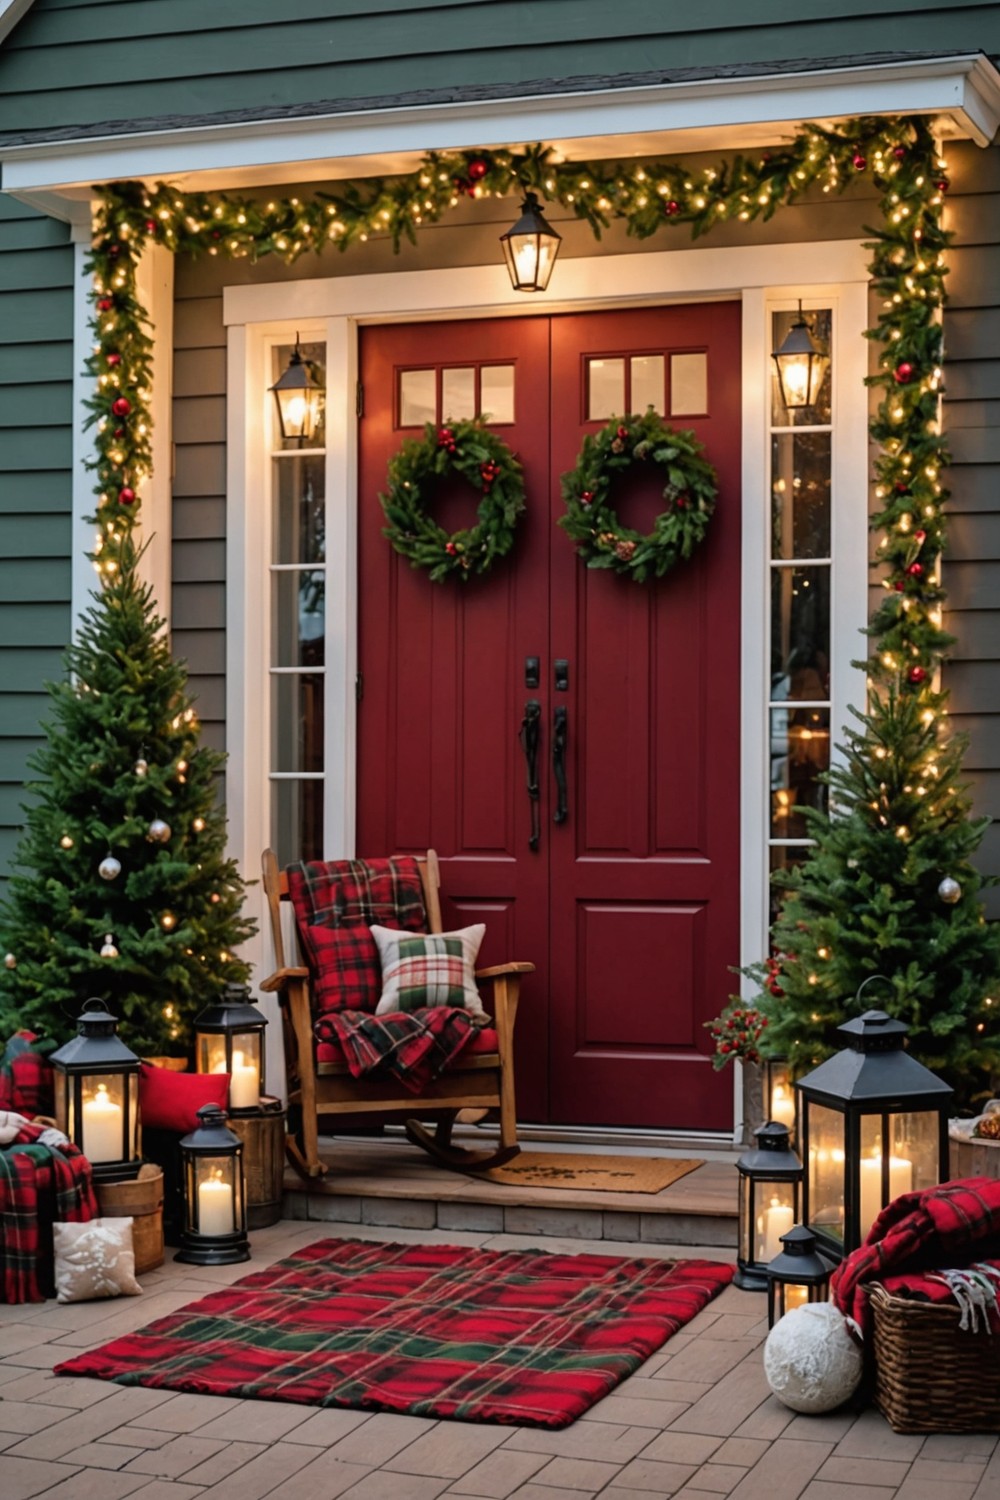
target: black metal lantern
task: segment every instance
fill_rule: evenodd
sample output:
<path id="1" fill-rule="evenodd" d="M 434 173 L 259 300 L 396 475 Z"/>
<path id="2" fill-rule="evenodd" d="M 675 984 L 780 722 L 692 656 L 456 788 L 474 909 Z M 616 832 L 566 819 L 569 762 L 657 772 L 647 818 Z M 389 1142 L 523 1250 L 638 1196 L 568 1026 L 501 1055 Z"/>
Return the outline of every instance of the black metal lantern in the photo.
<path id="1" fill-rule="evenodd" d="M 287 441 L 295 441 L 300 445 L 313 438 L 318 428 L 322 406 L 323 385 L 316 375 L 317 366 L 302 357 L 297 333 L 295 345 L 288 367 L 275 384 L 269 388 L 275 397 L 282 438 Z"/>
<path id="2" fill-rule="evenodd" d="M 247 1229 L 242 1141 L 226 1126 L 226 1113 L 216 1105 L 204 1105 L 197 1112 L 200 1125 L 179 1142 L 183 1191 L 183 1226 L 180 1249 L 175 1256 L 175 1261 L 200 1265 L 237 1264 L 250 1258 Z"/>
<path id="3" fill-rule="evenodd" d="M 829 355 L 819 347 L 803 314 L 800 299 L 798 317 L 779 347 L 772 355 L 776 367 L 782 401 L 786 409 L 793 410 L 815 405 L 830 361 Z"/>
<path id="4" fill-rule="evenodd" d="M 140 1168 L 138 1121 L 138 1084 L 141 1060 L 116 1036 L 117 1022 L 102 999 L 88 999 L 78 1020 L 78 1035 L 52 1054 L 57 1125 L 78 1147 L 91 1164 L 95 1178 L 101 1181 L 120 1181 L 136 1177 Z"/>
<path id="5" fill-rule="evenodd" d="M 905 1024 L 873 1009 L 837 1028 L 850 1045 L 799 1080 L 802 1152 L 806 1165 L 803 1221 L 814 1232 L 822 1252 L 837 1261 L 863 1243 L 880 1210 L 901 1194 L 936 1185 L 948 1176 L 948 1118 L 953 1089 L 904 1051 Z"/>
<path id="6" fill-rule="evenodd" d="M 754 1132 L 757 1146 L 742 1155 L 736 1163 L 739 1179 L 738 1256 L 734 1284 L 746 1290 L 765 1291 L 767 1287 L 767 1264 L 779 1253 L 781 1237 L 798 1222 L 802 1164 L 790 1147 L 788 1126 L 769 1120 Z"/>
<path id="7" fill-rule="evenodd" d="M 267 1020 L 250 1001 L 248 985 L 231 983 L 226 985 L 221 999 L 201 1012 L 195 1023 L 195 1049 L 196 1071 L 200 1073 L 230 1073 L 229 1108 L 233 1116 L 258 1110 L 264 1089 L 264 1052 L 263 1035 Z"/>
<path id="8" fill-rule="evenodd" d="M 762 1064 L 762 1100 L 765 1119 L 786 1125 L 789 1131 L 790 1143 L 794 1150 L 797 1134 L 797 1096 L 792 1082 L 788 1062 L 784 1059 L 763 1059 Z"/>
<path id="9" fill-rule="evenodd" d="M 513 289 L 524 292 L 537 292 L 546 290 L 559 250 L 562 238 L 548 223 L 533 192 L 529 191 L 525 194 L 520 218 L 500 239 Z"/>
<path id="10" fill-rule="evenodd" d="M 797 1225 L 780 1237 L 783 1248 L 767 1266 L 768 1289 L 768 1323 L 769 1329 L 788 1312 L 799 1306 L 828 1300 L 828 1286 L 831 1267 L 817 1252 L 815 1236 L 805 1226 Z"/>

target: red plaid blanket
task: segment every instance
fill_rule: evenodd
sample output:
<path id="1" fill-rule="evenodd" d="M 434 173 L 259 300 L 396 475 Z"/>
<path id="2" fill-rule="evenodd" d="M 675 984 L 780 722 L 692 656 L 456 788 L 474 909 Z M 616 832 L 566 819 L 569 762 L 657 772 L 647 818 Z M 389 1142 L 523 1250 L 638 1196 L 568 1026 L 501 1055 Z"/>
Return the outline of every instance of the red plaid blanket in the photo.
<path id="1" fill-rule="evenodd" d="M 53 1073 L 51 1064 L 38 1048 L 38 1038 L 31 1031 L 19 1031 L 7 1041 L 0 1063 L 0 1108 L 32 1118 L 38 1115 L 52 1116 L 54 1112 Z M 51 1049 L 55 1044 L 50 1041 L 47 1045 Z"/>
<path id="2" fill-rule="evenodd" d="M 909 1278 L 920 1272 L 963 1267 L 971 1263 L 1000 1256 L 1000 1180 L 975 1177 L 900 1196 L 883 1210 L 872 1226 L 865 1244 L 852 1253 L 835 1271 L 831 1280 L 831 1297 L 841 1311 L 855 1320 L 865 1335 L 870 1327 L 870 1311 L 863 1284 L 877 1279 L 890 1287 L 888 1277 Z"/>
<path id="3" fill-rule="evenodd" d="M 462 1051 L 476 1030 L 474 1020 L 467 1011 L 449 1007 L 437 1007 L 405 1013 L 391 1013 L 377 1016 L 355 1011 L 338 1011 L 325 1013 L 315 1023 L 314 1032 L 318 1040 L 339 1042 L 351 1075 L 357 1078 L 383 1068 L 414 1094 L 420 1093 L 432 1079 L 436 1079 Z"/>
<path id="4" fill-rule="evenodd" d="M 27 1124 L 12 1145 L 0 1151 L 0 1300 L 9 1303 L 40 1302 L 51 1293 L 51 1227 L 54 1222 L 85 1222 L 100 1215 L 89 1163 L 74 1144 L 55 1149 L 36 1144 L 45 1127 Z"/>

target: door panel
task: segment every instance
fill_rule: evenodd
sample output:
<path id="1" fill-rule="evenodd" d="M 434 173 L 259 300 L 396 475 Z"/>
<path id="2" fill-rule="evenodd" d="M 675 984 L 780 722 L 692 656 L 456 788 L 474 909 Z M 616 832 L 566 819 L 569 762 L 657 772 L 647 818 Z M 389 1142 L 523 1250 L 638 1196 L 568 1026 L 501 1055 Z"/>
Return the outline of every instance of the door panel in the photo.
<path id="1" fill-rule="evenodd" d="M 360 658 L 365 690 L 359 709 L 358 850 L 366 855 L 437 848 L 442 858 L 446 924 L 488 923 L 483 963 L 525 957 L 538 966 L 524 988 L 517 1029 L 517 1091 L 520 1118 L 568 1123 L 712 1129 L 731 1125 L 729 1081 L 712 1072 L 706 1021 L 726 1002 L 738 953 L 739 841 L 740 312 L 737 304 L 365 329 L 360 346 L 366 410 L 360 434 Z M 603 406 L 631 395 L 668 413 L 678 405 L 697 414 L 667 419 L 697 433 L 719 473 L 720 501 L 707 542 L 665 580 L 642 585 L 584 568 L 558 524 L 561 474 L 574 466 L 582 438 L 614 413 Z M 378 496 L 390 457 L 419 427 L 401 427 L 401 418 L 446 420 L 448 400 L 489 399 L 508 418 L 509 368 L 513 369 L 513 420 L 495 426 L 524 464 L 528 501 L 513 553 L 483 579 L 435 586 L 387 546 Z M 541 703 L 540 848 L 529 850 L 530 808 L 518 731 L 528 697 Z M 635 465 L 623 485 L 618 512 L 624 524 L 648 531 L 661 506 L 662 479 Z M 435 514 L 450 531 L 467 524 L 476 496 L 459 483 L 434 497 Z M 558 824 L 552 749 L 555 711 L 566 713 L 567 817 Z M 525 687 L 525 658 L 540 658 L 539 686 Z M 565 691 L 555 686 L 555 660 L 569 663 Z"/>

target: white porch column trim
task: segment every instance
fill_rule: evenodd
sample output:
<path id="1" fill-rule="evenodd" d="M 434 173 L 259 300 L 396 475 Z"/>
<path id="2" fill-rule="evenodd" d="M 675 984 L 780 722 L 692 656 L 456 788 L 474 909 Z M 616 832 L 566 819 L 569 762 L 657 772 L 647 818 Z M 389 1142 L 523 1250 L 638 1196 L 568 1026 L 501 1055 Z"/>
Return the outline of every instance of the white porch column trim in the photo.
<path id="1" fill-rule="evenodd" d="M 91 277 L 84 267 L 90 250 L 91 231 L 89 223 L 73 225 L 74 276 L 72 380 L 71 573 L 71 641 L 77 639 L 83 614 L 98 583 L 93 564 L 87 554 L 93 550 L 95 528 L 84 519 L 93 513 L 95 477 L 88 465 L 96 456 L 94 427 L 84 427 L 90 414 L 86 406 L 94 391 L 94 382 L 85 369 L 85 361 L 92 350 L 92 335 L 89 325 Z"/>

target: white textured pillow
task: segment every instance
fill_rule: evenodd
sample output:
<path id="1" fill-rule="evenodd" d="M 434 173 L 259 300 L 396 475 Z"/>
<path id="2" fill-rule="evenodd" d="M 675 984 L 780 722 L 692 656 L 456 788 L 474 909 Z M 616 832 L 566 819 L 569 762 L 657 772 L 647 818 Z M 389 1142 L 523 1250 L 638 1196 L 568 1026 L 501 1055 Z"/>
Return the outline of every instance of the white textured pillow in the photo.
<path id="1" fill-rule="evenodd" d="M 126 1218 L 98 1218 L 85 1223 L 55 1223 L 52 1228 L 55 1259 L 55 1282 L 58 1302 L 65 1303 L 140 1294 L 142 1290 L 135 1278 L 135 1263 L 133 1247 L 133 1219 Z"/>
<path id="2" fill-rule="evenodd" d="M 440 934 L 419 934 L 373 925 L 371 931 L 378 948 L 382 972 L 382 993 L 376 1008 L 376 1015 L 441 1007 L 463 1008 L 482 1021 L 487 1019 L 475 982 L 475 963 L 485 932 L 485 924 L 476 924 L 467 928 Z"/>

